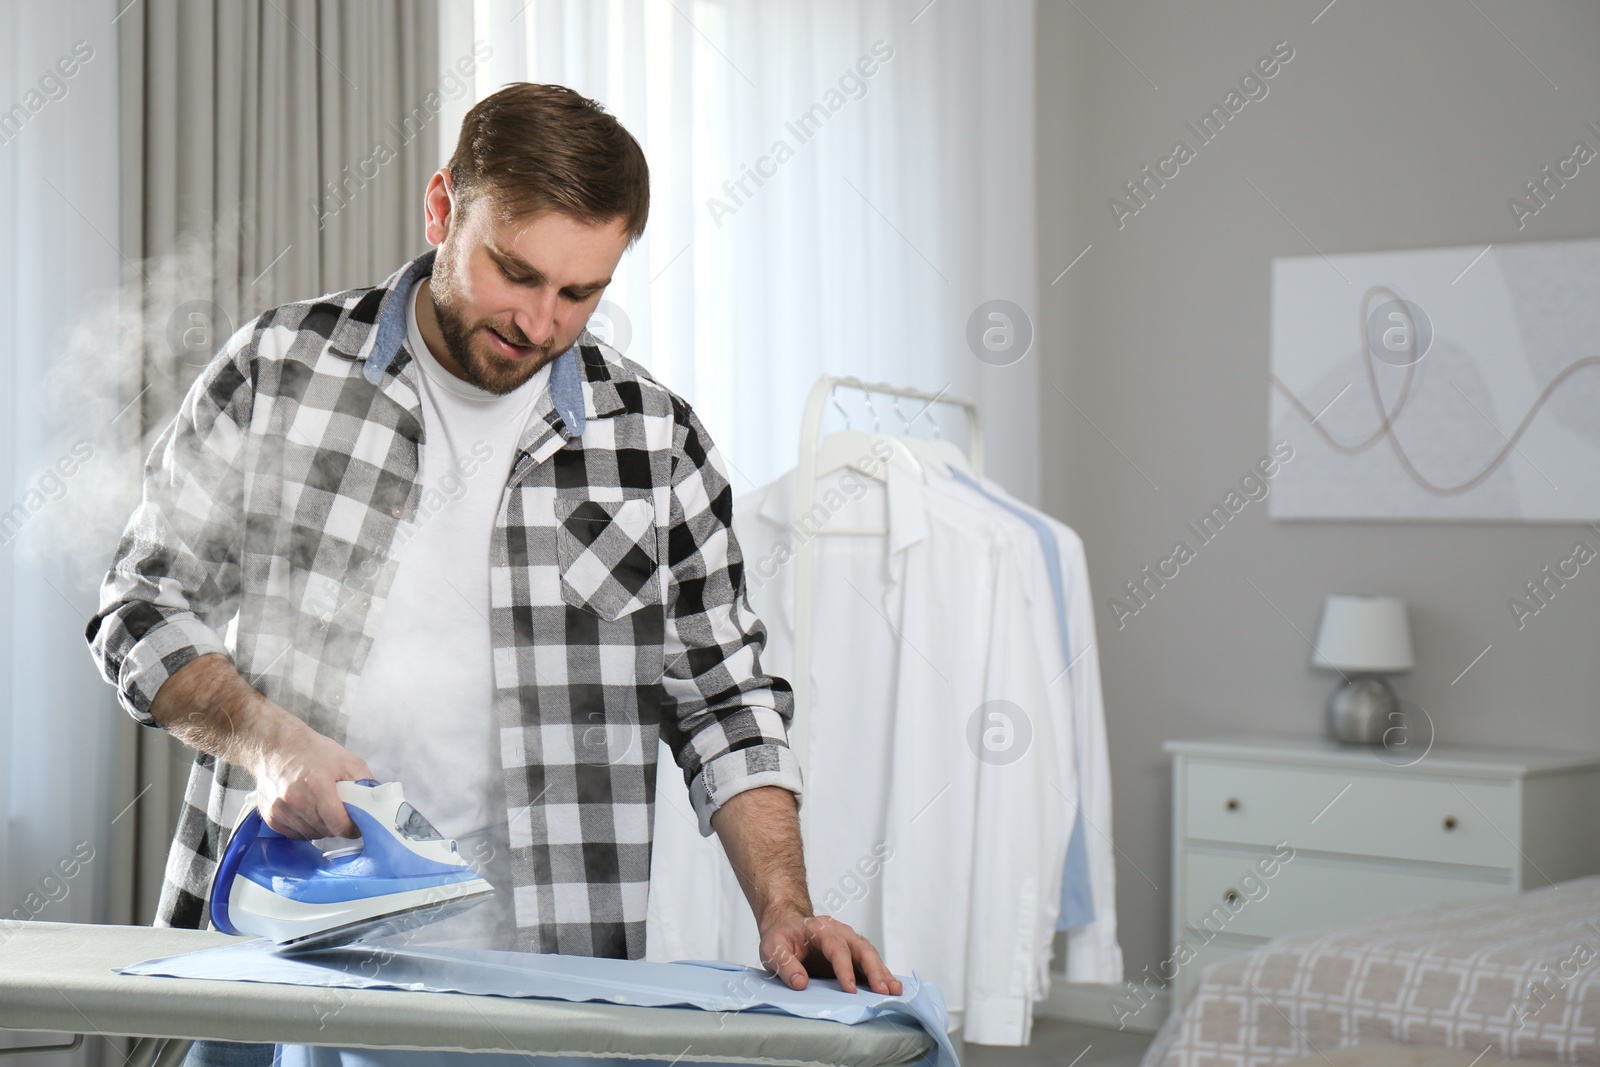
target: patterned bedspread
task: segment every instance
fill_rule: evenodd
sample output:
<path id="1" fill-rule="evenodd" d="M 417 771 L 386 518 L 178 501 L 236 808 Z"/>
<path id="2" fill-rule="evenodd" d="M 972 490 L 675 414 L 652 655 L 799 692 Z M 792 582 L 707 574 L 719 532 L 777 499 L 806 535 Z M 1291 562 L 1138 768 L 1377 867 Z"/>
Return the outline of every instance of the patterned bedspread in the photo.
<path id="1" fill-rule="evenodd" d="M 1357 923 L 1279 939 L 1245 955 L 1223 961 L 1204 975 L 1156 1036 L 1140 1067 L 1267 1067 L 1362 1043 L 1399 1043 L 1487 1053 L 1487 1058 L 1535 1058 L 1567 1065 L 1600 1063 L 1600 877 L 1591 877 L 1489 901 L 1473 901 L 1392 913 Z"/>

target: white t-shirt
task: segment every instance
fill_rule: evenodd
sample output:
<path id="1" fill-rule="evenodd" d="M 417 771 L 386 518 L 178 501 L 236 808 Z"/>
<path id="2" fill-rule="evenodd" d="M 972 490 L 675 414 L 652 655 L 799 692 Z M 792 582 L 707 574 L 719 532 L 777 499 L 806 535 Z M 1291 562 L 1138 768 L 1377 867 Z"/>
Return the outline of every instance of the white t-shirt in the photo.
<path id="1" fill-rule="evenodd" d="M 396 574 L 350 709 L 345 747 L 365 760 L 379 781 L 401 781 L 407 798 L 497 889 L 494 900 L 409 934 L 411 942 L 514 948 L 506 816 L 498 728 L 494 720 L 489 599 L 489 545 L 519 440 L 549 375 L 549 363 L 513 392 L 496 396 L 452 375 L 430 353 L 417 328 L 415 287 L 407 302 L 408 347 L 417 362 L 424 431 L 420 462 L 423 496 L 414 520 L 402 523 L 395 536 Z"/>

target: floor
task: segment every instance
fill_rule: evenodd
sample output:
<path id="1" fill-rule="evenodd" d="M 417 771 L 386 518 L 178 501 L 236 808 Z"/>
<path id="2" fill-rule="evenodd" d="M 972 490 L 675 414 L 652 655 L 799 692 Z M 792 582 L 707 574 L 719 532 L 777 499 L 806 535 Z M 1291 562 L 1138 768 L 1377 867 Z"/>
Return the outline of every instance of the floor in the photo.
<path id="1" fill-rule="evenodd" d="M 1018 1048 L 966 1045 L 961 1056 L 963 1067 L 1137 1067 L 1154 1035 L 1039 1018 L 1035 1018 L 1031 1045 Z"/>

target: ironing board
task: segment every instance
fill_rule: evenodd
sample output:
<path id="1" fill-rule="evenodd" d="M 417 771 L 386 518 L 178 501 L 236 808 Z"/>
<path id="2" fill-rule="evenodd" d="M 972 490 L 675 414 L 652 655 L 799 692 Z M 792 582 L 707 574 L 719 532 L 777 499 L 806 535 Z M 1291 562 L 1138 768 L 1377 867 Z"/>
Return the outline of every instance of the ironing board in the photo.
<path id="1" fill-rule="evenodd" d="M 896 1067 L 917 1062 L 933 1048 L 933 1040 L 922 1031 L 880 1020 L 850 1026 L 773 1014 L 722 1014 L 689 1010 L 378 989 L 344 990 L 338 1013 L 314 1011 L 314 990 L 307 987 L 118 975 L 112 970 L 145 960 L 229 944 L 237 939 L 212 931 L 0 920 L 0 1029 L 141 1037 L 126 1067 L 178 1064 L 192 1039 L 355 1047 L 466 1051 L 535 1052 L 674 1060 L 691 1048 L 693 1060 L 780 1064 Z"/>

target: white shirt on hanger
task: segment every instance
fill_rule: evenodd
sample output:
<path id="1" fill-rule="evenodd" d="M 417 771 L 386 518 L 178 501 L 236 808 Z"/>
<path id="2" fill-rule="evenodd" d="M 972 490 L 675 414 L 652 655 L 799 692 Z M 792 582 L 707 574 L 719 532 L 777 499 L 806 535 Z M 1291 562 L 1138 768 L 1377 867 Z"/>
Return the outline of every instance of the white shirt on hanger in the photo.
<path id="1" fill-rule="evenodd" d="M 1081 808 L 1095 910 L 1093 922 L 1067 931 L 1066 981 L 1120 985 L 1124 980 L 1124 963 L 1118 940 L 1115 898 L 1115 852 L 1112 836 L 1110 771 L 1095 624 L 1085 551 L 1081 538 L 1066 524 L 1015 499 L 996 483 L 979 477 L 978 483 L 989 493 L 1038 517 L 1048 525 L 1056 542 L 1064 581 L 1071 669 L 1054 678 L 1049 690 L 1061 723 L 1070 724 L 1072 748 L 1062 750 L 1061 759 L 1074 761 L 1080 776 Z M 987 505 L 983 497 L 944 472 L 929 471 L 929 484 L 969 501 L 974 508 Z M 1055 633 L 1059 626 L 1051 610 L 1049 619 L 1036 614 L 1035 625 L 1043 632 Z M 1048 990 L 1050 955 L 1041 956 L 1040 989 Z M 1045 930 L 1039 936 L 1053 940 L 1053 931 Z"/>
<path id="2" fill-rule="evenodd" d="M 1059 899 L 1059 879 L 1071 826 L 1070 798 L 1077 790 L 1069 737 L 1058 737 L 1061 720 L 1050 685 L 1064 669 L 1037 536 L 1014 517 L 955 492 L 929 467 L 921 493 L 924 511 L 962 537 L 930 538 L 929 552 L 908 555 L 908 567 L 905 623 L 948 638 L 948 646 L 921 664 L 903 658 L 896 696 L 903 726 L 895 752 L 902 774 L 958 783 L 930 806 L 928 816 L 953 798 L 971 816 L 970 830 L 948 823 L 956 848 L 900 793 L 907 846 L 935 866 L 924 874 L 909 865 L 891 874 L 891 921 L 887 945 L 907 951 L 955 936 L 936 886 L 971 871 L 962 1023 L 965 1039 L 981 1044 L 1018 1045 L 1030 1040 L 1033 1001 L 1042 996 Z M 931 731 L 919 727 L 920 716 L 934 707 L 962 717 Z M 950 633 L 952 619 L 974 624 L 968 633 Z M 948 743 L 958 729 L 959 745 Z"/>

